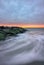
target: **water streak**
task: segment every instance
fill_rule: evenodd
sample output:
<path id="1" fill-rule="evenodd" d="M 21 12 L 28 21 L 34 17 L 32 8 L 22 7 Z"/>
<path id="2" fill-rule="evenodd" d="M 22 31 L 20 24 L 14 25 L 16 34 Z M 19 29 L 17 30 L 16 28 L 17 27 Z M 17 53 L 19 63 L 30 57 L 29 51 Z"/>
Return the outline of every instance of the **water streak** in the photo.
<path id="1" fill-rule="evenodd" d="M 44 62 L 44 36 L 43 31 L 29 31 L 31 32 L 27 31 L 26 33 L 20 34 L 19 33 L 18 37 L 13 37 L 10 39 L 0 42 L 1 46 L 0 44 L 0 65 L 20 65 L 18 64 L 22 65 L 20 64 L 25 64 L 29 62 L 31 62 L 36 60 L 40 61 L 38 60 L 43 60 Z M 2 44 L 1 45 L 1 43 L 2 43 Z"/>

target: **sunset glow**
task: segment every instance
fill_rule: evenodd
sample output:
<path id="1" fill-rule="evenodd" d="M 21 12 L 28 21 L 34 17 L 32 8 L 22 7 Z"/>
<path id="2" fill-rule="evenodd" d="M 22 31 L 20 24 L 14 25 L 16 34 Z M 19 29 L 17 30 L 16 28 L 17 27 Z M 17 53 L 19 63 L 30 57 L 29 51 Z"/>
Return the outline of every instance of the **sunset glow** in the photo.
<path id="1" fill-rule="evenodd" d="M 44 28 L 44 24 L 39 24 L 41 25 L 37 24 L 0 24 L 0 26 L 7 26 L 12 27 L 10 26 L 15 27 L 15 26 L 18 27 L 29 28 Z"/>

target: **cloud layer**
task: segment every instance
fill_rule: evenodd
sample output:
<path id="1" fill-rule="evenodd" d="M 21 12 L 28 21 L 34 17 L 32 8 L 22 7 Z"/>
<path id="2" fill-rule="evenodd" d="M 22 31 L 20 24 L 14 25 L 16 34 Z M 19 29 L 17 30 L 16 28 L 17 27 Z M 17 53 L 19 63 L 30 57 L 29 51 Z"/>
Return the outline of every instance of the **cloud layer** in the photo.
<path id="1" fill-rule="evenodd" d="M 8 23 L 12 22 L 19 23 L 23 23 L 21 22 L 26 23 L 44 23 L 44 0 L 0 0 L 0 20 L 1 20 L 5 19 L 3 20 L 8 20 Z M 4 21 L 2 22 L 5 23 Z M 0 22 L 1 24 L 1 21 Z"/>

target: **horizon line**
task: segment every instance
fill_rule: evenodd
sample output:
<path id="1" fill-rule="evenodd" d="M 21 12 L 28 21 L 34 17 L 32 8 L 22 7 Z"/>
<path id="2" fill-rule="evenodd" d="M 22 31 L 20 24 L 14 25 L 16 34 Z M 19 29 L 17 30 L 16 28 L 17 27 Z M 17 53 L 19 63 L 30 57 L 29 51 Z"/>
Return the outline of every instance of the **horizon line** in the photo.
<path id="1" fill-rule="evenodd" d="M 44 28 L 44 24 L 15 24 L 17 23 L 13 24 L 7 23 L 9 24 L 3 23 L 5 24 L 1 23 L 0 26 L 4 26 L 13 27 L 17 27 L 28 28 Z"/>

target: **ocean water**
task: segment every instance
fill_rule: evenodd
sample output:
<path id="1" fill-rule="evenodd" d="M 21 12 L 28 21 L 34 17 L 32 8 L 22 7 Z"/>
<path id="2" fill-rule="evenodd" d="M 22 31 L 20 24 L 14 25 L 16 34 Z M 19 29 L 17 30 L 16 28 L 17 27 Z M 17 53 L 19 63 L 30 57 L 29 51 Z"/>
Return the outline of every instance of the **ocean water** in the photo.
<path id="1" fill-rule="evenodd" d="M 25 64 L 29 65 L 44 65 L 44 29 L 27 29 L 27 31 L 26 32 L 22 34 L 18 34 L 18 36 L 16 37 L 12 37 L 9 39 L 4 40 L 6 41 L 0 41 L 0 65 L 27 65 Z M 31 63 L 32 64 L 30 64 L 30 63 Z"/>

